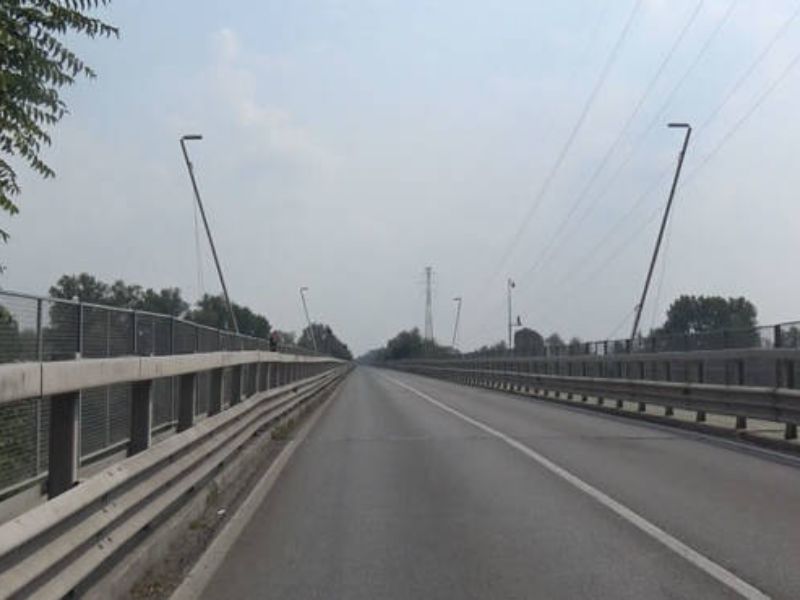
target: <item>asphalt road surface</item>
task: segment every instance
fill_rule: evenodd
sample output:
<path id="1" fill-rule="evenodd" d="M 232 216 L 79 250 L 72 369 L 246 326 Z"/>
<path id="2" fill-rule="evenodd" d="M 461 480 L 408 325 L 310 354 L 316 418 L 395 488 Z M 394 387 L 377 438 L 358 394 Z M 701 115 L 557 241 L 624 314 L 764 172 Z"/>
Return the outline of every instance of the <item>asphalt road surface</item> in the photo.
<path id="1" fill-rule="evenodd" d="M 204 598 L 330 599 L 525 598 L 800 598 L 800 462 L 703 436 L 406 374 L 359 367 L 314 427 L 215 574 L 205 592 Z"/>

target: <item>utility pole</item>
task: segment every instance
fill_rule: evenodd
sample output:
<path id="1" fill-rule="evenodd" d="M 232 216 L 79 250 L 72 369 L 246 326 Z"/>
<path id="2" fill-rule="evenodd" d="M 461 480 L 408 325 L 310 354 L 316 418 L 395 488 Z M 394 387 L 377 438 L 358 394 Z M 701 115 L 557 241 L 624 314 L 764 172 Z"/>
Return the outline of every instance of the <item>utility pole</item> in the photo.
<path id="1" fill-rule="evenodd" d="M 433 325 L 432 308 L 432 267 L 429 266 L 425 268 L 426 280 L 426 301 L 425 320 L 424 339 L 432 342 L 434 339 Z"/>
<path id="2" fill-rule="evenodd" d="M 510 278 L 508 278 L 507 283 L 507 299 L 508 319 L 507 323 L 508 331 L 508 349 L 511 350 L 513 346 L 513 337 L 512 333 L 513 331 L 512 308 L 512 290 L 515 286 L 515 282 Z"/>
<path id="3" fill-rule="evenodd" d="M 462 297 L 456 297 L 452 299 L 457 303 L 457 307 L 454 327 L 453 334 L 452 343 L 451 345 L 455 350 L 456 346 L 457 334 L 458 330 L 462 301 Z"/>
<path id="4" fill-rule="evenodd" d="M 640 301 L 636 309 L 636 314 L 630 338 L 629 346 L 632 352 L 641 316 L 646 299 L 652 276 L 672 204 L 688 145 L 692 129 L 688 123 L 669 123 L 667 127 L 685 129 L 685 136 L 678 160 L 676 169 L 665 210 L 657 237 L 646 278 Z"/>
<path id="5" fill-rule="evenodd" d="M 302 303 L 311 337 L 313 346 L 315 352 L 318 352 L 318 349 L 314 330 L 313 325 L 310 319 L 309 313 L 305 296 L 305 292 L 309 290 L 307 286 L 302 286 L 304 287 L 300 287 L 300 294 Z"/>
<path id="6" fill-rule="evenodd" d="M 220 281 L 234 331 L 238 334 L 239 332 L 238 324 L 234 313 L 221 267 L 210 229 L 201 199 L 194 173 L 193 166 L 189 158 L 185 143 L 187 141 L 202 140 L 202 136 L 198 134 L 185 135 L 180 138 L 180 142 L 183 154 L 187 167 L 194 193 L 202 218 Z"/>

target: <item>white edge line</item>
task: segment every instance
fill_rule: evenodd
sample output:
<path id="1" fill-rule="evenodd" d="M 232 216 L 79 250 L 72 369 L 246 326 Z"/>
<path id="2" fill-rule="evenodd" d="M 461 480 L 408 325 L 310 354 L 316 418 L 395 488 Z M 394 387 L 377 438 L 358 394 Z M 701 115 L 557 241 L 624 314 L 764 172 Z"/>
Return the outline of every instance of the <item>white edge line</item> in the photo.
<path id="1" fill-rule="evenodd" d="M 442 410 L 451 414 L 506 443 L 595 500 L 718 581 L 749 600 L 765 600 L 771 597 L 684 543 L 629 508 L 532 449 L 513 438 L 461 412 L 415 388 L 391 377 L 381 374 L 383 378 L 411 392 Z"/>
<path id="2" fill-rule="evenodd" d="M 265 499 L 294 452 L 302 443 L 315 424 L 340 392 L 340 385 L 320 408 L 311 417 L 281 451 L 235 513 L 203 553 L 178 587 L 170 596 L 170 600 L 194 600 L 201 595 L 220 566 L 230 550 Z"/>

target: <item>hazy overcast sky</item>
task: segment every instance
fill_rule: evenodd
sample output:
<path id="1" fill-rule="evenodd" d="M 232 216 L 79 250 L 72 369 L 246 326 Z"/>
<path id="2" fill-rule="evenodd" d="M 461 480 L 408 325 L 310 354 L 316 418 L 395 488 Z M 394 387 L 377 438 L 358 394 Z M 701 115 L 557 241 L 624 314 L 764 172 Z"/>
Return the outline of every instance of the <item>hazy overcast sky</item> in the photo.
<path id="1" fill-rule="evenodd" d="M 78 52 L 99 72 L 97 81 L 82 81 L 66 94 L 71 112 L 56 129 L 47 157 L 59 176 L 43 182 L 24 170 L 20 215 L 4 222 L 13 239 L 0 249 L 4 288 L 43 294 L 62 273 L 86 272 L 154 287 L 178 285 L 189 300 L 220 289 L 204 239 L 198 275 L 192 195 L 177 140 L 183 132 L 204 134 L 190 149 L 233 299 L 266 314 L 277 328 L 299 330 L 304 322 L 297 288 L 306 284 L 312 318 L 329 323 L 357 353 L 382 344 L 400 329 L 424 325 L 423 268 L 435 267 L 434 325 L 437 338 L 450 341 L 456 295 L 463 296 L 461 348 L 496 341 L 505 336 L 505 279 L 517 280 L 514 304 L 524 323 L 542 332 L 593 339 L 627 335 L 683 134 L 665 127 L 669 120 L 688 121 L 695 127 L 667 239 L 643 321 L 644 330 L 661 320 L 668 302 L 680 293 L 744 295 L 756 302 L 762 324 L 800 318 L 797 265 L 800 218 L 800 65 L 800 21 L 797 1 L 729 0 L 502 1 L 491 2 L 387 0 L 117 1 L 101 14 L 122 29 L 120 40 L 76 41 Z"/>

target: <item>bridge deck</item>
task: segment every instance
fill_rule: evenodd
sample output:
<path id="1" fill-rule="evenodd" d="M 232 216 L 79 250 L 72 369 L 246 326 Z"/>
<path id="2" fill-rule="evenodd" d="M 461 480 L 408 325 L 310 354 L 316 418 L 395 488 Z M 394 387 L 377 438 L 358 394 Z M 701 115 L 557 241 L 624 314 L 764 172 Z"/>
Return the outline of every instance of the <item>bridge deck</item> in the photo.
<path id="1" fill-rule="evenodd" d="M 519 399 L 499 393 L 408 375 L 359 368 L 298 450 L 274 488 L 225 559 L 206 590 L 204 598 L 576 598 L 722 598 L 744 596 L 800 597 L 800 470 L 792 460 L 695 435 Z M 697 552 L 687 557 L 672 542 Z M 655 524 L 663 535 L 642 530 Z M 474 420 L 470 423 L 447 407 Z"/>

